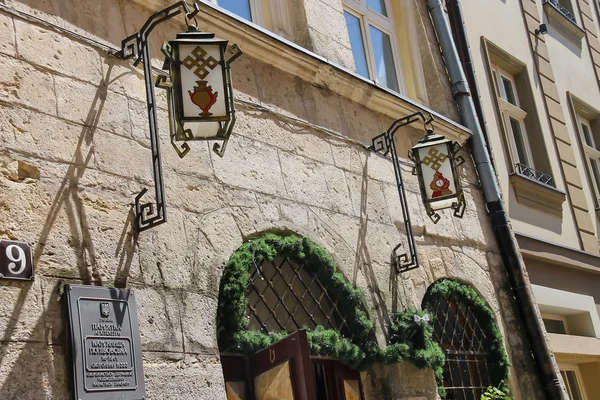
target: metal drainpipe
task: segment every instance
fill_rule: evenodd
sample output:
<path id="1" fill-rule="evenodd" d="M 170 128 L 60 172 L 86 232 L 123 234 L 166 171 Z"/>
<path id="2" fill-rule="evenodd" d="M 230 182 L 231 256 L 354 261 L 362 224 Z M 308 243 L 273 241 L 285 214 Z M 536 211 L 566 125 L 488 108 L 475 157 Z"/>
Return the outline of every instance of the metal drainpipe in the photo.
<path id="1" fill-rule="evenodd" d="M 484 115 L 479 93 L 479 88 L 476 81 L 472 58 L 465 27 L 460 0 L 446 0 L 446 5 L 452 33 L 463 68 L 466 75 L 472 98 L 486 145 L 492 166 L 496 170 L 491 144 L 485 124 Z"/>
<path id="2" fill-rule="evenodd" d="M 478 173 L 495 237 L 498 243 L 501 256 L 510 280 L 511 286 L 528 338 L 539 375 L 547 398 L 553 400 L 567 400 L 560 384 L 544 334 L 529 287 L 517 249 L 516 245 L 501 198 L 500 192 L 485 144 L 479 122 L 469 90 L 468 84 L 466 80 L 441 0 L 426 0 L 440 44 L 463 124 L 473 132 L 471 144 L 472 156 Z"/>

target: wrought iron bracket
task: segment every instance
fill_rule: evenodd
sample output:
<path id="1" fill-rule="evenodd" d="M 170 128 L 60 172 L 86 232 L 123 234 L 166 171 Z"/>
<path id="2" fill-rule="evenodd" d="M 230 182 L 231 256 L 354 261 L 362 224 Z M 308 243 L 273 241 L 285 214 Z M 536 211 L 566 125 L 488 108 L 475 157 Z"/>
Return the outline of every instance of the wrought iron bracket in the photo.
<path id="1" fill-rule="evenodd" d="M 142 198 L 149 190 L 145 188 L 135 197 L 135 211 L 136 229 L 138 233 L 161 224 L 167 221 L 159 137 L 157 123 L 156 104 L 149 46 L 149 35 L 156 26 L 184 12 L 188 21 L 194 19 L 200 10 L 198 4 L 194 2 L 192 10 L 185 1 L 180 1 L 150 16 L 146 22 L 139 31 L 129 36 L 122 41 L 122 49 L 118 52 L 110 54 L 124 60 L 135 58 L 134 66 L 138 66 L 140 62 L 143 64 L 146 94 L 148 118 L 151 146 L 155 196 L 155 203 L 141 203 Z M 156 85 L 163 83 L 160 77 Z"/>
<path id="2" fill-rule="evenodd" d="M 408 250 L 398 255 L 398 252 L 402 246 L 402 241 L 394 248 L 391 255 L 396 271 L 398 274 L 412 270 L 420 267 L 416 247 L 410 216 L 405 186 L 403 180 L 395 142 L 395 134 L 401 128 L 412 123 L 422 121 L 427 129 L 433 121 L 433 117 L 430 113 L 427 117 L 421 112 L 417 112 L 393 122 L 387 131 L 377 136 L 372 139 L 372 145 L 368 148 L 387 157 L 390 152 L 396 180 L 407 239 Z"/>

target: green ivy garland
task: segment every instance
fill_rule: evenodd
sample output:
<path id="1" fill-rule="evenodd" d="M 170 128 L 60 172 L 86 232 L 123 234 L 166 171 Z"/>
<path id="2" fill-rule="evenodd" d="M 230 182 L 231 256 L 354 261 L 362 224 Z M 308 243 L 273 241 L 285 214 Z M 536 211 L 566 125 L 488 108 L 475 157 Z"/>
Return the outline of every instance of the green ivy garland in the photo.
<path id="1" fill-rule="evenodd" d="M 436 311 L 434 308 L 442 298 L 453 298 L 464 301 L 469 304 L 471 310 L 481 326 L 487 337 L 490 343 L 491 350 L 490 357 L 490 362 L 488 365 L 493 384 L 503 390 L 507 389 L 505 382 L 508 380 L 510 364 L 503 343 L 503 338 L 500 331 L 496 326 L 494 314 L 484 298 L 477 293 L 472 287 L 453 280 L 446 279 L 435 283 L 430 290 L 423 303 L 423 308 L 434 317 Z M 438 379 L 438 384 L 442 387 L 442 375 L 436 371 L 436 376 Z"/>
<path id="2" fill-rule="evenodd" d="M 351 286 L 336 269 L 335 263 L 323 248 L 307 238 L 292 235 L 284 237 L 273 234 L 268 234 L 263 237 L 246 242 L 231 256 L 222 277 L 217 318 L 219 328 L 218 337 L 220 349 L 224 350 L 251 353 L 259 350 L 286 336 L 285 332 L 266 333 L 259 331 L 247 330 L 248 319 L 246 314 L 247 304 L 246 289 L 250 281 L 250 270 L 265 260 L 271 260 L 278 255 L 286 255 L 302 262 L 323 284 L 332 298 L 341 299 L 337 304 L 340 311 L 346 318 L 349 328 L 355 334 L 352 341 L 340 337 L 337 332 L 320 328 L 307 333 L 312 353 L 316 355 L 333 356 L 353 367 L 360 367 L 377 354 L 378 347 L 374 337 L 375 328 L 363 308 L 359 291 Z"/>
<path id="3" fill-rule="evenodd" d="M 263 237 L 246 242 L 232 255 L 225 268 L 221 282 L 217 318 L 219 348 L 223 351 L 240 352 L 246 354 L 254 353 L 287 336 L 287 332 L 273 332 L 267 333 L 247 329 L 248 319 L 246 314 L 247 304 L 246 288 L 250 282 L 250 270 L 265 260 L 271 260 L 278 255 L 286 255 L 304 263 L 307 268 L 318 277 L 333 298 L 339 299 L 337 305 L 344 316 L 354 336 L 351 341 L 340 336 L 336 331 L 326 329 L 321 326 L 312 331 L 307 331 L 311 354 L 322 356 L 332 356 L 354 369 L 362 370 L 375 362 L 395 363 L 404 360 L 410 360 L 422 368 L 432 368 L 438 373 L 443 365 L 444 357 L 440 349 L 431 339 L 431 328 L 426 325 L 418 325 L 414 320 L 414 314 L 424 315 L 411 309 L 393 316 L 390 346 L 382 350 L 377 344 L 374 336 L 375 328 L 364 309 L 359 291 L 344 279 L 343 275 L 336 271 L 335 263 L 324 249 L 307 238 L 292 235 L 283 237 L 275 234 L 268 234 Z"/>

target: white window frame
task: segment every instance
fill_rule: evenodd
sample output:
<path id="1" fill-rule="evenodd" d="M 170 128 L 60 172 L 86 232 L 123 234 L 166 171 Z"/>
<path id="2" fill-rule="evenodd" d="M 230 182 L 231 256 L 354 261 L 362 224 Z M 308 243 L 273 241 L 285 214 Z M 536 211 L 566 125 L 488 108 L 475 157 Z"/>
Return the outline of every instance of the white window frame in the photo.
<path id="1" fill-rule="evenodd" d="M 597 182 L 593 172 L 591 159 L 595 160 L 600 171 L 600 152 L 599 148 L 600 144 L 595 143 L 595 139 L 593 133 L 590 122 L 578 114 L 577 117 L 577 129 L 579 132 L 586 159 L 586 163 L 592 186 L 592 192 L 595 199 L 595 205 L 597 208 L 600 204 L 600 182 Z M 582 128 L 582 124 L 586 126 L 590 135 L 591 145 L 587 143 L 585 135 Z"/>
<path id="2" fill-rule="evenodd" d="M 262 0 L 248 0 L 250 4 L 251 21 L 249 21 L 261 26 L 264 26 L 264 21 L 262 5 Z M 218 6 L 218 0 L 207 0 Z M 226 11 L 236 14 L 232 12 L 226 9 Z M 276 1 L 282 1 L 278 0 Z"/>
<path id="3" fill-rule="evenodd" d="M 567 322 L 567 318 L 564 316 L 559 315 L 542 313 L 542 315 L 541 313 L 542 319 L 553 320 L 557 320 L 562 322 L 565 329 L 565 334 L 570 335 L 569 327 Z"/>
<path id="4" fill-rule="evenodd" d="M 581 375 L 579 371 L 578 365 L 574 364 L 564 364 L 560 363 L 559 368 L 560 372 L 572 371 L 576 373 L 575 374 L 580 393 L 582 400 L 587 400 L 586 392 Z M 572 399 L 571 391 L 567 380 L 563 377 L 564 384 L 568 394 L 569 398 Z"/>
<path id="5" fill-rule="evenodd" d="M 509 151 L 512 164 L 520 163 L 535 169 L 535 165 L 525 124 L 525 119 L 527 116 L 527 112 L 520 108 L 520 104 L 516 87 L 515 80 L 513 76 L 496 65 L 492 65 L 492 72 L 494 83 L 496 93 L 498 97 L 498 101 L 507 135 L 507 139 L 509 146 Z M 526 160 L 520 160 L 517 148 L 517 144 L 510 120 L 511 117 L 518 121 L 525 146 Z M 503 83 L 502 85 L 502 78 L 510 81 L 512 88 L 512 94 L 516 104 L 509 103 Z"/>
<path id="6" fill-rule="evenodd" d="M 393 14 L 390 0 L 384 0 L 387 17 L 379 13 L 374 11 L 367 6 L 367 0 L 344 0 L 344 10 L 359 19 L 363 43 L 366 55 L 369 78 L 379 84 L 375 60 L 369 26 L 373 27 L 388 35 L 390 38 L 393 62 L 397 80 L 398 89 L 400 93 L 405 94 L 406 90 L 404 83 L 404 73 L 402 65 L 395 27 Z"/>

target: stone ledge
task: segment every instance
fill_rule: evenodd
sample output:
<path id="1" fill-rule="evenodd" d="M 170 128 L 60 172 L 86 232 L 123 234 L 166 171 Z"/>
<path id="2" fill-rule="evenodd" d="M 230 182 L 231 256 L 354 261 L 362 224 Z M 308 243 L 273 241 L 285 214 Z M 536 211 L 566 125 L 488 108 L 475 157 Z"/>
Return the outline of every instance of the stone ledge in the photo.
<path id="1" fill-rule="evenodd" d="M 562 205 L 566 199 L 566 193 L 557 189 L 516 173 L 509 174 L 509 179 L 513 187 L 518 202 L 558 217 L 562 217 Z"/>
<path id="2" fill-rule="evenodd" d="M 402 95 L 380 86 L 369 80 L 327 59 L 283 38 L 263 28 L 204 1 L 199 2 L 203 16 L 200 26 L 201 30 L 213 32 L 233 43 L 239 44 L 244 53 L 276 68 L 293 74 L 301 79 L 321 87 L 325 87 L 376 112 L 387 115 L 394 119 L 401 118 L 417 111 L 433 114 L 436 119 L 437 132 L 451 139 L 463 143 L 471 134 L 470 130 L 442 115 Z M 137 3 L 155 12 L 171 3 L 164 0 L 133 0 Z"/>
<path id="3" fill-rule="evenodd" d="M 581 41 L 585 35 L 585 31 L 561 12 L 558 8 L 549 1 L 545 0 L 543 7 L 549 22 L 555 29 L 578 46 L 581 46 Z"/>

